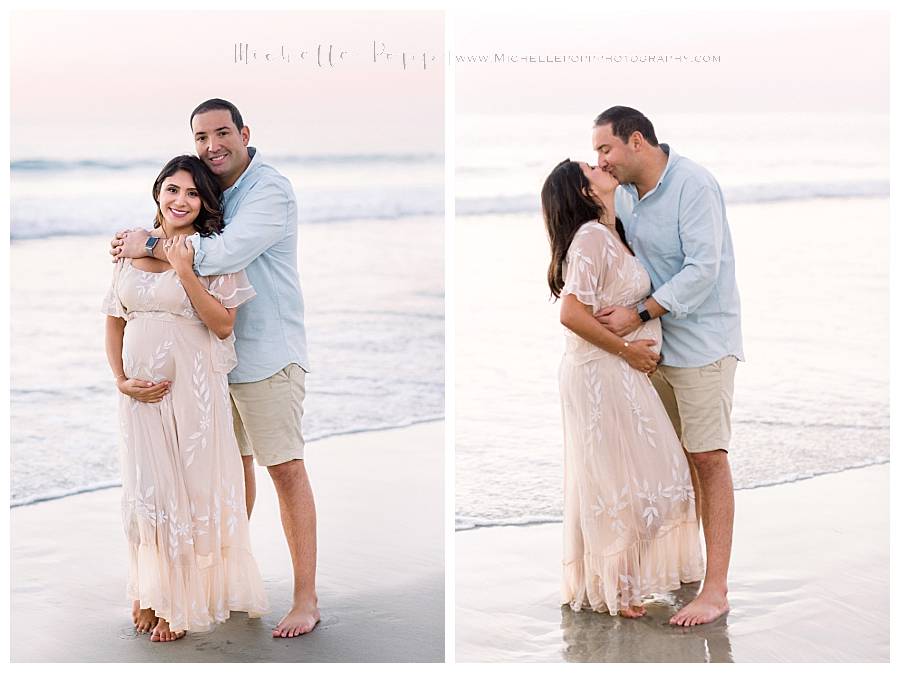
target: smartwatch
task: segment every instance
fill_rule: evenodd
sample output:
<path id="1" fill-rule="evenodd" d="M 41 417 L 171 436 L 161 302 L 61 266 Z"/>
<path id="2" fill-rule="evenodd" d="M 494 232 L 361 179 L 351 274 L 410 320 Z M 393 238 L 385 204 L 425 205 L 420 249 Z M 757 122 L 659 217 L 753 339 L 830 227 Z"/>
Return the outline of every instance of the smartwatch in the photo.
<path id="1" fill-rule="evenodd" d="M 652 317 L 647 309 L 644 301 L 640 301 L 637 306 L 637 311 L 640 319 L 642 323 L 645 323 L 652 319 Z"/>
<path id="2" fill-rule="evenodd" d="M 145 250 L 148 256 L 153 256 L 153 251 L 155 246 L 160 239 L 157 237 L 149 236 L 145 244 Z"/>

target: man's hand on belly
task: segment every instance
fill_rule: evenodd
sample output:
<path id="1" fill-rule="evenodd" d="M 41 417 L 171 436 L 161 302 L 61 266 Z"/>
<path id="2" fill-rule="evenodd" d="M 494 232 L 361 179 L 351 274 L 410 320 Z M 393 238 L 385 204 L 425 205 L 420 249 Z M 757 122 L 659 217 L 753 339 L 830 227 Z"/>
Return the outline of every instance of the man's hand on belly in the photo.
<path id="1" fill-rule="evenodd" d="M 597 320 L 605 327 L 618 336 L 623 337 L 641 326 L 642 322 L 636 310 L 632 308 L 628 308 L 620 306 L 610 306 L 602 309 L 596 316 Z"/>

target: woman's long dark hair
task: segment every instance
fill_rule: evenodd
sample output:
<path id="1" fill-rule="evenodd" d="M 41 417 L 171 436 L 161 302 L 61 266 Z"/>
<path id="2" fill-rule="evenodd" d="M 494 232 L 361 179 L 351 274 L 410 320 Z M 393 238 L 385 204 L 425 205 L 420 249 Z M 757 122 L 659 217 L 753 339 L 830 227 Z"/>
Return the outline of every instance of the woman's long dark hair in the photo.
<path id="1" fill-rule="evenodd" d="M 180 170 L 184 170 L 191 174 L 201 200 L 201 210 L 193 224 L 194 229 L 202 236 L 206 237 L 219 233 L 224 229 L 224 224 L 221 205 L 222 190 L 215 176 L 209 169 L 198 157 L 191 155 L 180 155 L 167 162 L 155 180 L 152 191 L 153 198 L 157 205 L 157 212 L 155 220 L 155 226 L 162 226 L 162 218 L 159 209 L 159 196 L 164 180 Z"/>
<path id="2" fill-rule="evenodd" d="M 589 195 L 591 191 L 590 184 L 579 163 L 566 159 L 558 164 L 546 179 L 541 192 L 543 216 L 551 249 L 551 259 L 547 274 L 547 278 L 552 297 L 558 298 L 564 285 L 563 274 L 563 266 L 568 250 L 577 231 L 585 222 L 601 219 L 605 213 L 603 206 L 596 203 Z M 624 241 L 624 229 L 617 217 L 616 227 L 620 237 Z"/>

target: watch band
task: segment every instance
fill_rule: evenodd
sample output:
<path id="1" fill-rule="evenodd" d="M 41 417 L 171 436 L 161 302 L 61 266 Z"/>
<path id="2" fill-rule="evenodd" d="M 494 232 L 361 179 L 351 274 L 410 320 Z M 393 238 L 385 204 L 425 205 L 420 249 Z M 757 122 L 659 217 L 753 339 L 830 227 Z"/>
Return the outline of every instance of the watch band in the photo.
<path id="1" fill-rule="evenodd" d="M 652 319 L 652 317 L 646 307 L 645 303 L 642 301 L 637 304 L 637 311 L 640 319 L 643 323 L 647 322 Z"/>

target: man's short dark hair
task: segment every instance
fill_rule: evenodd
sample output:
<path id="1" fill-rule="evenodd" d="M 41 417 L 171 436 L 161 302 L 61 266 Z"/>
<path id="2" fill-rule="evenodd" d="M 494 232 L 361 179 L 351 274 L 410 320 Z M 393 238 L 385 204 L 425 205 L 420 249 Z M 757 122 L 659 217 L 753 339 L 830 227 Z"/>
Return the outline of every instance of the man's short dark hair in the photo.
<path id="1" fill-rule="evenodd" d="M 198 114 L 218 110 L 226 110 L 230 113 L 232 120 L 239 131 L 244 127 L 242 116 L 234 104 L 223 99 L 218 98 L 214 98 L 206 101 L 197 106 L 191 114 L 189 122 L 191 129 L 193 118 Z"/>
<path id="2" fill-rule="evenodd" d="M 658 143 L 652 123 L 642 113 L 635 109 L 623 106 L 615 106 L 606 110 L 596 117 L 593 123 L 595 127 L 611 124 L 612 134 L 626 143 L 634 132 L 638 131 L 650 145 L 656 147 Z"/>

